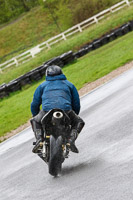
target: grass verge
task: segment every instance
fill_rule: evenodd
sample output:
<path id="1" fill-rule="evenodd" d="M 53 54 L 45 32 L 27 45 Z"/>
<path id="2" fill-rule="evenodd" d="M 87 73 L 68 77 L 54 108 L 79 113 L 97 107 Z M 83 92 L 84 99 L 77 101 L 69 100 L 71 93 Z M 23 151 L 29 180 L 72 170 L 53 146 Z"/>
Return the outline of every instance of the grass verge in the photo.
<path id="1" fill-rule="evenodd" d="M 79 59 L 75 62 L 73 64 L 69 65 L 64 68 L 63 69 L 64 74 L 67 76 L 68 80 L 75 84 L 77 88 L 78 89 L 79 89 L 84 86 L 85 83 L 91 82 L 107 74 L 113 70 L 119 67 L 132 60 L 133 60 L 133 32 L 130 33 L 108 44 L 101 48 L 96 50 L 85 56 Z M 30 108 L 30 104 L 32 100 L 33 92 L 34 94 L 35 88 L 43 81 L 39 81 L 39 82 L 33 84 L 32 86 L 25 88 L 21 91 L 19 91 L 4 99 L 0 101 L 0 136 L 1 136 L 14 129 L 25 123 L 31 117 Z"/>

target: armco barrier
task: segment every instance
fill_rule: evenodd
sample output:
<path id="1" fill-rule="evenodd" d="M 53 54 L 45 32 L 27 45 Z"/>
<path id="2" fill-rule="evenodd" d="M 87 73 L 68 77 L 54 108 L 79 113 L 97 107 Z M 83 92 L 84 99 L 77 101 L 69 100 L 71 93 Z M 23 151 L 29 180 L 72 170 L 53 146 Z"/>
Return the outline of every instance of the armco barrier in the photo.
<path id="1" fill-rule="evenodd" d="M 130 22 L 123 25 L 121 27 L 111 31 L 111 32 L 107 34 L 102 37 L 95 40 L 88 44 L 87 44 L 81 48 L 78 52 L 74 53 L 71 51 L 65 53 L 59 56 L 49 60 L 39 67 L 36 67 L 38 68 L 32 70 L 24 75 L 21 76 L 16 79 L 11 81 L 7 84 L 2 84 L 0 87 L 0 98 L 3 98 L 7 96 L 12 92 L 14 92 L 21 89 L 21 87 L 27 84 L 31 84 L 33 80 L 34 81 L 37 81 L 41 79 L 45 74 L 47 67 L 54 64 L 54 65 L 58 65 L 61 67 L 62 67 L 69 63 L 73 61 L 77 58 L 81 57 L 90 52 L 101 47 L 102 46 L 112 41 L 121 36 L 126 34 L 131 31 L 133 31 L 133 21 L 130 21 Z"/>
<path id="2" fill-rule="evenodd" d="M 96 24 L 99 23 L 100 20 L 104 18 L 108 15 L 117 11 L 125 7 L 126 6 L 130 6 L 131 3 L 133 3 L 133 0 L 122 0 L 122 1 L 107 9 L 103 11 L 88 19 L 87 19 L 80 23 L 72 27 L 60 34 L 51 38 L 46 41 L 27 51 L 5 62 L 1 64 L 0 65 L 0 71 L 2 74 L 2 70 L 3 70 L 11 66 L 17 66 L 22 63 L 26 62 L 31 59 L 35 57 L 35 55 L 41 52 L 41 50 L 46 49 L 46 48 L 50 49 L 53 44 L 57 43 L 62 40 L 67 40 L 68 37 L 76 33 L 84 31 L 84 29 L 92 25 L 92 24 Z"/>

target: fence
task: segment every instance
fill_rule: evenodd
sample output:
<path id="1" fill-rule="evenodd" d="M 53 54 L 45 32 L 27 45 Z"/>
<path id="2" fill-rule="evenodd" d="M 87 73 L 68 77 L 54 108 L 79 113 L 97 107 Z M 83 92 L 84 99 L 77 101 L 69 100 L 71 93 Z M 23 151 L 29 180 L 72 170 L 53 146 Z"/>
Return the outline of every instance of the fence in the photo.
<path id="1" fill-rule="evenodd" d="M 83 30 L 91 25 L 96 23 L 97 24 L 102 19 L 106 16 L 119 10 L 126 6 L 130 6 L 131 3 L 133 3 L 133 0 L 129 1 L 130 0 L 124 0 L 107 9 L 84 21 L 72 27 L 60 34 L 56 36 L 51 38 L 44 42 L 29 50 L 7 61 L 1 64 L 0 65 L 0 72 L 2 73 L 3 70 L 9 67 L 14 65 L 17 66 L 22 63 L 26 62 L 32 58 L 34 58 L 36 54 L 38 54 L 42 50 L 48 48 L 46 49 L 50 49 L 53 44 L 57 43 L 62 40 L 67 40 L 68 37 L 78 32 L 82 32 Z"/>

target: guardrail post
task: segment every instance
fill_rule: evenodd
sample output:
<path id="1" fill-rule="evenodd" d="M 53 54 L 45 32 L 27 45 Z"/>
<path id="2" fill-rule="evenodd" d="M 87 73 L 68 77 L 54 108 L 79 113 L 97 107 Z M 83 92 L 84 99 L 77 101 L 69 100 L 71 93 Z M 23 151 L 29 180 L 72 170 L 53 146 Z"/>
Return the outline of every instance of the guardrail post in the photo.
<path id="1" fill-rule="evenodd" d="M 125 2 L 126 2 L 129 7 L 130 5 L 130 4 L 129 0 L 125 0 Z"/>
<path id="2" fill-rule="evenodd" d="M 14 58 L 14 63 L 15 61 L 16 66 L 18 66 L 18 62 L 16 58 Z"/>
<path id="3" fill-rule="evenodd" d="M 62 36 L 65 41 L 66 39 L 66 38 L 63 32 L 62 35 Z"/>
<path id="4" fill-rule="evenodd" d="M 49 46 L 48 42 L 46 42 L 46 46 L 49 48 L 47 49 L 51 49 L 50 44 Z"/>
<path id="5" fill-rule="evenodd" d="M 33 59 L 35 57 L 34 52 L 33 54 L 30 50 L 30 53 Z"/>
<path id="6" fill-rule="evenodd" d="M 78 24 L 78 28 L 80 32 L 82 32 L 82 28 L 81 28 L 80 24 Z"/>
<path id="7" fill-rule="evenodd" d="M 112 14 L 113 12 L 112 7 L 111 6 L 110 11 Z"/>
<path id="8" fill-rule="evenodd" d="M 95 15 L 94 19 L 97 24 L 98 24 L 98 20 Z"/>

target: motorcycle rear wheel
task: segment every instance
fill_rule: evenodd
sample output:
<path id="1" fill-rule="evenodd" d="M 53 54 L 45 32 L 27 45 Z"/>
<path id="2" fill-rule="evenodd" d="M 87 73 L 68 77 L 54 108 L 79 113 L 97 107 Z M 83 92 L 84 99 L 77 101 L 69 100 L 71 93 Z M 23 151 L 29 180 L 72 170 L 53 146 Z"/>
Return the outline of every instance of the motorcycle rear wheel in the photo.
<path id="1" fill-rule="evenodd" d="M 62 143 L 63 141 L 62 136 L 60 136 L 57 138 L 53 137 L 55 136 L 50 136 L 50 150 L 49 165 L 48 164 L 49 169 L 49 173 L 53 176 L 58 176 L 61 172 L 62 168 L 63 156 Z"/>

